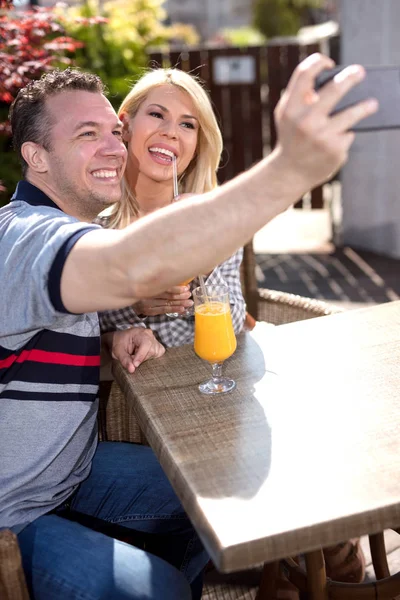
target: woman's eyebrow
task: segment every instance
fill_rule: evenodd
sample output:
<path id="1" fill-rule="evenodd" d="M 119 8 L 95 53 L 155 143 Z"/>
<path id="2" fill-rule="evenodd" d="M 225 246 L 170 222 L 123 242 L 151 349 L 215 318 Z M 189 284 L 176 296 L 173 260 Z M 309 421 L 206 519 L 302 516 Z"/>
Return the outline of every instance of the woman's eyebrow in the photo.
<path id="1" fill-rule="evenodd" d="M 162 105 L 161 105 L 157 103 L 151 103 L 149 106 L 149 107 L 154 106 L 158 107 L 158 108 L 164 112 L 169 112 L 167 108 Z"/>
<path id="2" fill-rule="evenodd" d="M 160 104 L 156 103 L 153 103 L 149 105 L 149 107 L 154 106 L 156 106 L 161 110 L 166 113 L 170 112 L 169 111 L 168 108 Z M 195 116 L 188 114 L 182 114 L 181 117 L 183 118 L 187 118 L 192 119 L 198 121 L 198 120 Z"/>

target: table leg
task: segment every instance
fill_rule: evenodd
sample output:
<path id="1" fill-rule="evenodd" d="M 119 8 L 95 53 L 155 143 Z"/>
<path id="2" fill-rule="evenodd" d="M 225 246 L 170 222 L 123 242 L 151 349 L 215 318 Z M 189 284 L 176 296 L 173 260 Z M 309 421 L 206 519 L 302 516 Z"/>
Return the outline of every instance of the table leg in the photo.
<path id="1" fill-rule="evenodd" d="M 305 554 L 306 567 L 307 573 L 307 586 L 310 600 L 328 600 L 327 582 L 324 559 L 322 549 L 321 549 Z"/>
<path id="2" fill-rule="evenodd" d="M 276 587 L 279 571 L 280 565 L 278 560 L 277 562 L 267 563 L 264 566 L 263 570 L 260 584 L 255 600 L 272 600 L 276 598 Z"/>
<path id="3" fill-rule="evenodd" d="M 378 580 L 386 578 L 390 576 L 390 572 L 388 567 L 385 544 L 384 539 L 384 534 L 385 533 L 381 532 L 377 534 L 369 535 L 369 541 L 372 561 L 374 568 L 376 579 Z"/>

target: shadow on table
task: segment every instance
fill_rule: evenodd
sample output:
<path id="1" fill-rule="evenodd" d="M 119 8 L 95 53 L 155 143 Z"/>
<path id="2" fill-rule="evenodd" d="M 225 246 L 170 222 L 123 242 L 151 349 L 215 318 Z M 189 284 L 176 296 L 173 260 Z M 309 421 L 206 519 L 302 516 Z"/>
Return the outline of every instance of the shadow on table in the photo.
<path id="1" fill-rule="evenodd" d="M 200 443 L 204 445 L 202 459 L 187 465 L 193 475 L 197 474 L 201 484 L 198 489 L 198 495 L 204 498 L 213 499 L 224 497 L 245 499 L 253 497 L 268 478 L 271 461 L 271 431 L 264 410 L 255 394 L 256 388 L 261 380 L 267 377 L 275 378 L 276 374 L 266 369 L 264 355 L 254 336 L 241 334 L 238 338 L 238 348 L 234 355 L 225 363 L 224 370 L 226 375 L 236 380 L 237 386 L 233 392 L 217 397 L 201 397 L 200 420 L 204 423 L 209 423 L 207 430 L 198 430 L 194 427 L 189 433 L 187 444 L 195 446 Z M 199 380 L 203 374 L 202 369 Z"/>

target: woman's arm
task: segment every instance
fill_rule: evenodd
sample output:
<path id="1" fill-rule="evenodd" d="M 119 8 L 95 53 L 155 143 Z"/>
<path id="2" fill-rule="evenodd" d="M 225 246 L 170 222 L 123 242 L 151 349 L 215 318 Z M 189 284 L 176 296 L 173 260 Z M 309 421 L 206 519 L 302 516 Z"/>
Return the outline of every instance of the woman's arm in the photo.
<path id="1" fill-rule="evenodd" d="M 124 330 L 133 327 L 139 327 L 146 328 L 146 324 L 145 320 L 138 316 L 132 306 L 128 306 L 123 308 L 98 312 L 101 334 L 118 330 Z"/>

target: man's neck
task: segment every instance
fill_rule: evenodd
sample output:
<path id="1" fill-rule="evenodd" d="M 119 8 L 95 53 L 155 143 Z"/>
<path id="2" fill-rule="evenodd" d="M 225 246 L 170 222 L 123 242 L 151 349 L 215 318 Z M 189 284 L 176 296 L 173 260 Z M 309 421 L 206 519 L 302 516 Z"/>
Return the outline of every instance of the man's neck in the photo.
<path id="1" fill-rule="evenodd" d="M 76 218 L 81 221 L 89 222 L 93 220 L 96 215 L 92 217 L 86 217 L 79 213 L 74 206 L 71 206 L 71 204 L 63 201 L 54 185 L 45 180 L 34 173 L 28 173 L 26 176 L 26 180 L 30 183 L 38 188 L 50 198 L 56 205 L 62 211 L 67 214 Z"/>

